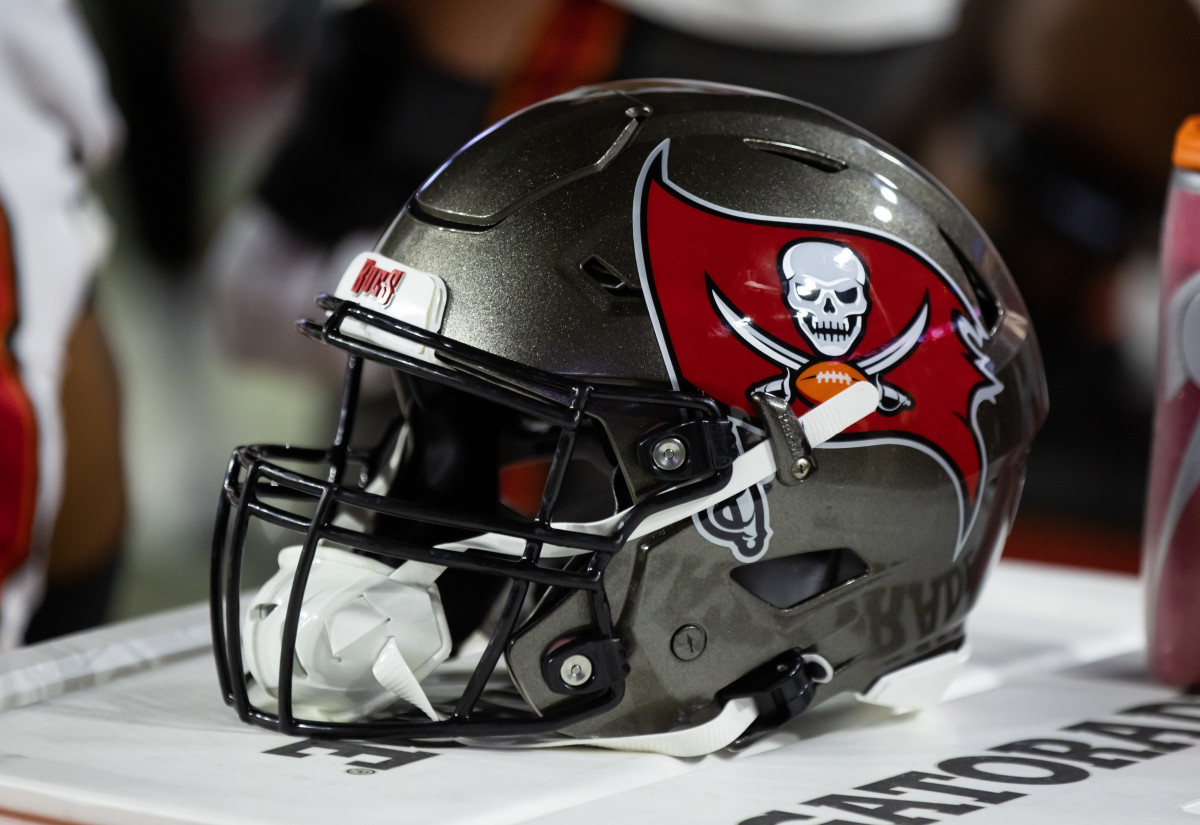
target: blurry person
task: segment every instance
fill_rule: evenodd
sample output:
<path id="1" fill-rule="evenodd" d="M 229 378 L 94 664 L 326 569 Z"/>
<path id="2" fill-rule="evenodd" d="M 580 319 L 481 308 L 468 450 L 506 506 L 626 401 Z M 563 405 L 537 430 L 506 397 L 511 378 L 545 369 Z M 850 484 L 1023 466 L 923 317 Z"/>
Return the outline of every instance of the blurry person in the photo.
<path id="1" fill-rule="evenodd" d="M 1030 467 L 1026 514 L 1065 515 L 1079 522 L 1081 534 L 1094 525 L 1075 560 L 1092 564 L 1120 536 L 1122 569 L 1135 569 L 1147 463 L 1157 305 L 1155 255 L 1175 130 L 1186 115 L 1200 110 L 1200 8 L 1186 0 L 1105 0 L 973 0 L 965 9 L 941 78 L 928 91 L 923 130 L 912 149 L 918 158 L 959 197 L 984 226 L 1019 283 L 1041 342 L 1054 403 Z"/>
<path id="2" fill-rule="evenodd" d="M 313 299 L 358 250 L 369 248 L 408 196 L 460 146 L 484 127 L 528 105 L 584 84 L 639 77 L 681 77 L 755 87 L 791 96 L 831 110 L 888 139 L 896 139 L 939 60 L 940 46 L 957 25 L 961 0 L 777 0 L 740 5 L 717 0 L 441 0 L 375 0 L 331 12 L 299 106 L 253 196 L 227 218 L 210 249 L 206 275 L 215 298 L 214 321 L 222 340 L 236 356 L 340 376 L 340 363 L 286 333 L 296 318 L 312 313 Z"/>
<path id="3" fill-rule="evenodd" d="M 0 649 L 86 627 L 102 620 L 113 578 L 125 513 L 115 372 L 92 306 L 91 291 L 95 269 L 109 248 L 111 232 L 106 217 L 88 188 L 89 176 L 108 165 L 119 145 L 121 125 L 107 93 L 105 73 L 73 5 L 65 0 L 8 0 L 0 5 L 0 305 Z"/>

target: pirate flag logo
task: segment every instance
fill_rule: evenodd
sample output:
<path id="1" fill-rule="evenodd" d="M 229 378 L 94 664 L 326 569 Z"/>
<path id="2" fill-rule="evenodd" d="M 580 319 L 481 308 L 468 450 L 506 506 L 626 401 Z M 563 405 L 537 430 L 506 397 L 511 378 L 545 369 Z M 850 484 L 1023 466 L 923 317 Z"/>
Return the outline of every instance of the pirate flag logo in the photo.
<path id="1" fill-rule="evenodd" d="M 958 498 L 959 525 L 955 556 L 960 552 L 977 513 L 987 458 L 976 417 L 980 404 L 993 401 L 1003 387 L 982 349 L 987 333 L 960 288 L 935 262 L 902 239 L 862 226 L 838 222 L 775 217 L 734 211 L 699 199 L 668 180 L 667 140 L 646 161 L 635 195 L 634 228 L 643 291 L 673 386 L 699 389 L 728 407 L 733 417 L 750 429 L 757 414 L 750 396 L 761 391 L 786 400 L 797 417 L 859 381 L 873 382 L 881 396 L 877 409 L 822 447 L 847 449 L 878 444 L 903 445 L 928 455 L 946 471 Z M 771 534 L 764 479 L 759 485 L 694 517 L 698 529 L 712 542 L 728 547 L 739 561 L 755 561 L 767 551 Z"/>

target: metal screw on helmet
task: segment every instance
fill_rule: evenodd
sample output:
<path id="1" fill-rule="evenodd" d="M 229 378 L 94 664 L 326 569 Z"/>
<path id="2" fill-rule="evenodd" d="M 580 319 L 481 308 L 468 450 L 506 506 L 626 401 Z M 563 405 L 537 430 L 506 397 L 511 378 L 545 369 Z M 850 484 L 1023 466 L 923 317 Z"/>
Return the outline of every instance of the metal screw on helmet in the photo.
<path id="1" fill-rule="evenodd" d="M 704 652 L 707 640 L 706 633 L 702 627 L 694 624 L 688 624 L 681 627 L 675 632 L 671 644 L 673 654 L 682 661 L 691 661 L 697 658 Z"/>
<path id="2" fill-rule="evenodd" d="M 811 472 L 814 466 L 812 460 L 806 457 L 799 457 L 792 463 L 791 470 L 792 477 L 797 480 L 804 480 Z"/>
<path id="3" fill-rule="evenodd" d="M 560 676 L 563 682 L 572 687 L 579 687 L 585 684 L 591 678 L 593 671 L 593 665 L 590 659 L 577 653 L 564 660 L 560 668 Z"/>
<path id="4" fill-rule="evenodd" d="M 687 448 L 680 438 L 673 436 L 669 436 L 656 443 L 653 448 L 651 455 L 654 465 L 661 470 L 669 471 L 677 469 L 683 465 L 687 457 Z"/>

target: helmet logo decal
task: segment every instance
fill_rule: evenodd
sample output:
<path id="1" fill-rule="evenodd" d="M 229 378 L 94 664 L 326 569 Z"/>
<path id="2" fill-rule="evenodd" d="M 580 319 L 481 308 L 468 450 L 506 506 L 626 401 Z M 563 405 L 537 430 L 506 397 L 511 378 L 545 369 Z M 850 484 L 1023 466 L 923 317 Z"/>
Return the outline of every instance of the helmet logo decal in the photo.
<path id="1" fill-rule="evenodd" d="M 914 449 L 933 459 L 947 473 L 958 501 L 959 523 L 955 557 L 961 551 L 979 508 L 988 461 L 976 413 L 984 402 L 993 402 L 1003 388 L 983 350 L 987 335 L 973 303 L 937 263 L 906 241 L 875 229 L 842 222 L 788 218 L 740 212 L 697 198 L 667 178 L 668 141 L 664 141 L 645 162 L 634 201 L 634 234 L 643 291 L 673 386 L 697 388 L 727 406 L 734 417 L 752 427 L 758 414 L 749 396 L 762 391 L 787 400 L 798 416 L 858 381 L 872 381 L 880 391 L 879 408 L 820 449 L 890 444 Z M 745 562 L 761 556 L 771 532 L 761 483 L 745 501 L 729 501 L 696 518 L 701 533 Z"/>
<path id="2" fill-rule="evenodd" d="M 772 535 L 764 485 L 758 483 L 736 495 L 693 516 L 694 523 L 700 533 L 712 543 L 727 547 L 738 561 L 746 563 L 757 561 L 765 555 Z"/>
<path id="3" fill-rule="evenodd" d="M 879 413 L 891 415 L 912 404 L 912 398 L 901 389 L 882 380 L 882 375 L 905 359 L 922 339 L 928 325 L 929 305 L 927 296 L 903 330 L 884 346 L 862 358 L 823 359 L 775 339 L 729 301 L 707 275 L 706 283 L 711 303 L 727 329 L 743 343 L 783 370 L 783 374 L 752 386 L 747 392 L 748 397 L 757 391 L 768 391 L 791 401 L 794 390 L 811 406 L 821 403 L 856 382 L 872 378 L 880 392 Z M 798 331 L 823 355 L 847 355 L 861 336 L 862 319 L 870 304 L 866 297 L 866 270 L 848 247 L 818 241 L 800 240 L 784 251 L 784 300 L 794 309 L 800 304 L 794 319 Z M 837 306 L 826 287 L 811 285 L 811 276 L 789 275 L 786 266 L 793 251 L 814 246 L 843 250 L 839 254 L 858 262 L 856 276 L 858 296 Z M 792 301 L 793 295 L 801 290 L 817 300 Z M 855 291 L 831 278 L 830 282 L 845 295 Z M 822 303 L 818 310 L 811 310 L 806 304 Z"/>
<path id="4" fill-rule="evenodd" d="M 361 267 L 349 289 L 350 293 L 356 297 L 368 294 L 382 307 L 387 308 L 391 303 L 404 274 L 403 270 L 398 268 L 389 270 L 381 268 L 374 258 L 365 258 L 362 262 Z"/>
<path id="5" fill-rule="evenodd" d="M 352 301 L 394 319 L 434 332 L 441 330 L 448 294 L 446 285 L 440 277 L 393 260 L 377 252 L 364 252 L 357 255 L 347 266 L 334 293 L 336 298 Z M 422 360 L 434 360 L 431 348 L 392 333 L 379 326 L 365 324 L 353 318 L 347 318 L 342 322 L 341 331 L 349 335 Z"/>

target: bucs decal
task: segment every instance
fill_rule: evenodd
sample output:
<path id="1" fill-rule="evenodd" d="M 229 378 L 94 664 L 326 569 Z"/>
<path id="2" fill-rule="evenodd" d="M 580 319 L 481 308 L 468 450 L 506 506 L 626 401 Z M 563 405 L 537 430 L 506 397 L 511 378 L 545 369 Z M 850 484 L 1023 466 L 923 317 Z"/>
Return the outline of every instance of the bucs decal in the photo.
<path id="1" fill-rule="evenodd" d="M 890 444 L 916 449 L 935 460 L 947 474 L 957 497 L 959 520 L 957 557 L 977 513 L 987 459 L 976 417 L 980 404 L 993 401 L 1003 388 L 982 348 L 987 334 L 970 302 L 943 270 L 923 253 L 898 238 L 863 226 L 744 213 L 703 201 L 668 180 L 667 140 L 647 159 L 634 197 L 635 239 L 644 294 L 674 387 L 695 387 L 729 407 L 733 416 L 751 426 L 757 415 L 750 395 L 762 391 L 786 399 L 798 416 L 858 381 L 871 381 L 881 393 L 877 409 L 820 449 Z M 771 535 L 764 481 L 752 489 L 694 518 L 701 533 L 745 562 L 763 556 Z"/>
<path id="2" fill-rule="evenodd" d="M 794 326 L 814 352 L 799 350 L 771 336 L 731 303 L 707 274 L 705 280 L 711 304 L 729 331 L 784 371 L 781 375 L 750 388 L 746 396 L 763 389 L 791 400 L 795 389 L 810 406 L 824 401 L 851 384 L 873 376 L 881 395 L 879 412 L 889 415 L 912 403 L 906 392 L 882 380 L 883 375 L 907 356 L 920 340 L 928 321 L 928 300 L 922 303 L 903 331 L 881 349 L 857 360 L 847 357 L 861 338 L 869 306 L 867 269 L 851 248 L 839 243 L 803 238 L 785 247 L 781 256 L 780 272 L 783 283 L 783 300 L 793 315 Z"/>
<path id="3" fill-rule="evenodd" d="M 769 510 L 764 483 L 759 483 L 693 516 L 693 521 L 699 532 L 712 543 L 728 548 L 737 560 L 746 563 L 759 560 L 767 551 L 773 531 L 770 526 Z M 741 450 L 741 440 L 734 431 Z"/>

